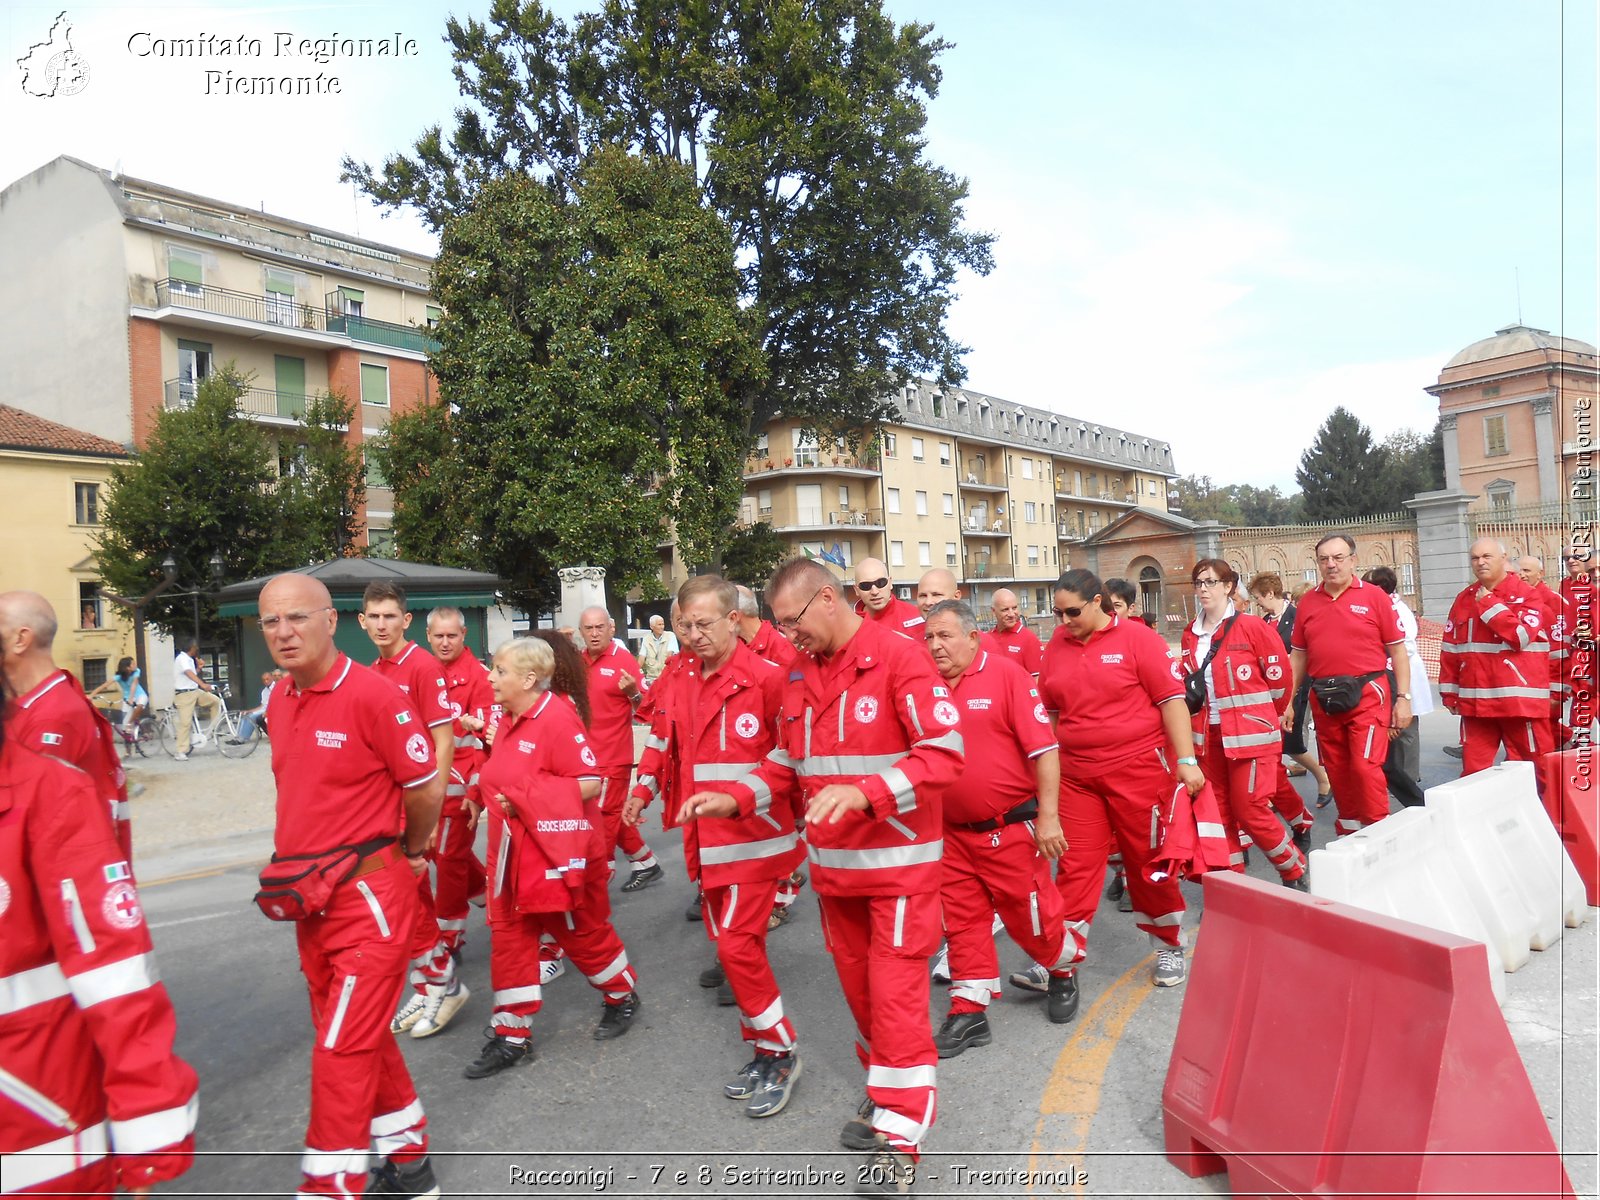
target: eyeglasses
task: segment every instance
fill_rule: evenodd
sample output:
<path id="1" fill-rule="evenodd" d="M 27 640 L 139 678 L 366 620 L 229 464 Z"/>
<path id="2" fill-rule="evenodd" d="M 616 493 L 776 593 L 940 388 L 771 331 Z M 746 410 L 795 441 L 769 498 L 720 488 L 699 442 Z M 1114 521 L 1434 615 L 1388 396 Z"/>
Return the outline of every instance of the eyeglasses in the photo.
<path id="1" fill-rule="evenodd" d="M 1088 606 L 1076 607 L 1071 606 L 1063 608 L 1053 608 L 1052 611 L 1058 620 L 1073 619 L 1078 619 Z"/>
<path id="2" fill-rule="evenodd" d="M 683 627 L 686 633 L 693 633 L 703 636 L 718 627 L 726 624 L 727 618 L 706 622 L 686 622 Z"/>
<path id="3" fill-rule="evenodd" d="M 1565 561 L 1571 562 L 1575 561 L 1580 562 L 1587 561 L 1589 557 L 1587 554 L 1582 555 L 1565 555 Z"/>
<path id="4" fill-rule="evenodd" d="M 779 629 L 792 631 L 797 628 L 801 620 L 810 606 L 828 585 L 825 584 L 815 592 L 798 613 L 792 618 L 776 620 L 775 624 Z"/>
<path id="5" fill-rule="evenodd" d="M 286 622 L 289 627 L 297 629 L 302 628 L 315 616 L 320 613 L 333 610 L 330 605 L 306 612 L 293 612 L 281 615 L 272 615 L 261 618 L 258 623 L 263 633 L 271 633 L 277 630 L 281 624 Z"/>
<path id="6" fill-rule="evenodd" d="M 1216 579 L 1198 579 L 1193 581 L 1193 586 L 1195 590 L 1206 590 L 1223 585 L 1223 581 Z"/>
<path id="7" fill-rule="evenodd" d="M 857 591 L 870 591 L 888 588 L 891 586 L 891 579 L 887 577 L 883 577 L 875 580 L 865 581 L 858 581 L 855 586 Z"/>

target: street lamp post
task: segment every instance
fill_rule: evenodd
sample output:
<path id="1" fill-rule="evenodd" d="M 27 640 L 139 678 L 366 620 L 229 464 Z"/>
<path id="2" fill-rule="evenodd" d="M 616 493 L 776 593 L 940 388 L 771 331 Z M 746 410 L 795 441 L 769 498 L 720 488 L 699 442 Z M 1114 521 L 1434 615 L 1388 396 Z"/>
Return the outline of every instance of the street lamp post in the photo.
<path id="1" fill-rule="evenodd" d="M 131 610 L 134 622 L 134 642 L 136 664 L 147 689 L 151 686 L 146 657 L 145 626 L 144 610 L 150 601 L 172 588 L 177 580 L 177 565 L 170 552 L 161 565 L 163 581 L 137 599 L 129 599 L 107 592 L 102 593 L 106 598 Z"/>

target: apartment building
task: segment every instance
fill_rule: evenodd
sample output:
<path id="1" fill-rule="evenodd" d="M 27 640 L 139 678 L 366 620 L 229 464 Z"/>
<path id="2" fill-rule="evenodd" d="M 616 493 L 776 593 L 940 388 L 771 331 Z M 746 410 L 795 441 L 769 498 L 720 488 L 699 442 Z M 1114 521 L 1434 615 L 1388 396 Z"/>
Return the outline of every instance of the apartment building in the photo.
<path id="1" fill-rule="evenodd" d="M 0 191 L 0 255 L 9 266 L 0 281 L 0 316 L 8 331 L 3 360 L 7 403 L 133 449 L 145 443 L 160 410 L 190 404 L 200 380 L 230 360 L 253 377 L 240 411 L 273 433 L 288 470 L 307 397 L 329 389 L 343 393 L 360 414 L 346 435 L 356 447 L 387 426 L 389 415 L 426 400 L 436 388 L 427 366 L 438 311 L 429 297 L 430 258 L 229 203 L 126 177 L 63 155 Z M 374 551 L 391 544 L 392 495 L 374 469 L 369 468 L 365 520 Z"/>
<path id="2" fill-rule="evenodd" d="M 1000 586 L 1014 589 L 1031 615 L 1048 612 L 1050 584 L 1068 567 L 1087 565 L 1082 543 L 1125 513 L 1147 508 L 1166 513 L 1168 484 L 1175 476 L 1171 447 L 1165 441 L 960 388 L 945 389 L 917 380 L 893 398 L 895 418 L 864 434 L 855 449 L 846 441 L 821 446 L 790 421 L 776 420 L 761 434 L 746 470 L 741 523 L 769 522 L 796 553 L 832 556 L 838 570 L 870 555 L 887 562 L 900 596 L 911 600 L 919 576 L 932 565 L 952 569 L 980 609 Z M 668 584 L 681 581 L 682 566 L 674 561 L 663 569 Z"/>

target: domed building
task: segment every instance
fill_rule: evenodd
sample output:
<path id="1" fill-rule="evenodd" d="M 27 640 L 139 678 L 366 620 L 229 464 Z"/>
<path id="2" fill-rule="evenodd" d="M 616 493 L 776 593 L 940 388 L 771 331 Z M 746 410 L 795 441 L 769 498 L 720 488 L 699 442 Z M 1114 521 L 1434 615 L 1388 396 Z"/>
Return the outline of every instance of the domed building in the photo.
<path id="1" fill-rule="evenodd" d="M 1573 500 L 1593 506 L 1596 432 L 1594 424 L 1599 366 L 1596 347 L 1581 340 L 1555 336 L 1545 330 L 1516 323 L 1464 348 L 1445 364 L 1436 383 L 1425 389 L 1439 400 L 1443 433 L 1446 487 L 1476 494 L 1471 509 L 1514 510 L 1520 515 L 1555 515 L 1569 509 Z"/>

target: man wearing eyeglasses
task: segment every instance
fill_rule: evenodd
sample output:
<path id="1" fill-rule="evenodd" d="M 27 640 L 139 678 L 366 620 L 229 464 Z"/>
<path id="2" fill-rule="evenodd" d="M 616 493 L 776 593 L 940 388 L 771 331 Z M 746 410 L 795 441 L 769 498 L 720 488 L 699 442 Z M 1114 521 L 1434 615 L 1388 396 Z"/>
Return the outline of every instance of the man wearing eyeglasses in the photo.
<path id="1" fill-rule="evenodd" d="M 1316 544 L 1315 555 L 1323 580 L 1301 598 L 1290 642 L 1294 689 L 1310 677 L 1320 755 L 1337 805 L 1336 837 L 1383 819 L 1388 814 L 1389 796 L 1383 765 L 1387 758 L 1391 728 L 1400 732 L 1410 724 L 1410 664 L 1404 648 L 1404 637 L 1388 594 L 1356 577 L 1356 544 L 1347 534 L 1327 534 Z M 1282 713 L 1282 729 L 1292 729 L 1295 714 L 1291 705 Z M 1396 695 L 1389 696 L 1388 669 L 1392 658 Z M 1338 688 L 1348 693 L 1342 700 L 1323 699 Z"/>
<path id="2" fill-rule="evenodd" d="M 1526 586 L 1530 597 L 1540 609 L 1550 643 L 1549 690 L 1551 746 L 1556 747 L 1564 746 L 1563 715 L 1565 699 L 1565 674 L 1568 649 L 1564 602 L 1560 594 L 1545 582 L 1544 564 L 1538 556 L 1524 555 L 1515 564 L 1516 573 Z"/>
<path id="3" fill-rule="evenodd" d="M 690 797 L 683 811 L 692 817 L 704 804 L 713 814 L 732 800 L 742 819 L 758 815 L 766 794 L 797 785 L 805 806 L 807 851 L 830 952 L 858 1029 L 857 1056 L 867 1071 L 867 1098 L 840 1136 L 845 1147 L 873 1151 L 862 1195 L 905 1195 L 914 1178 L 916 1158 L 935 1111 L 936 1052 L 930 1027 L 928 962 L 941 937 L 942 792 L 958 777 L 965 761 L 960 714 L 926 651 L 854 611 L 837 579 L 820 564 L 801 558 L 782 565 L 766 591 L 777 624 L 802 654 L 785 681 L 780 741 L 752 775 Z"/>
<path id="4" fill-rule="evenodd" d="M 857 600 L 854 610 L 856 614 L 921 644 L 924 618 L 916 606 L 894 596 L 892 579 L 885 564 L 876 558 L 866 558 L 857 563 L 854 569 L 855 589 Z"/>

